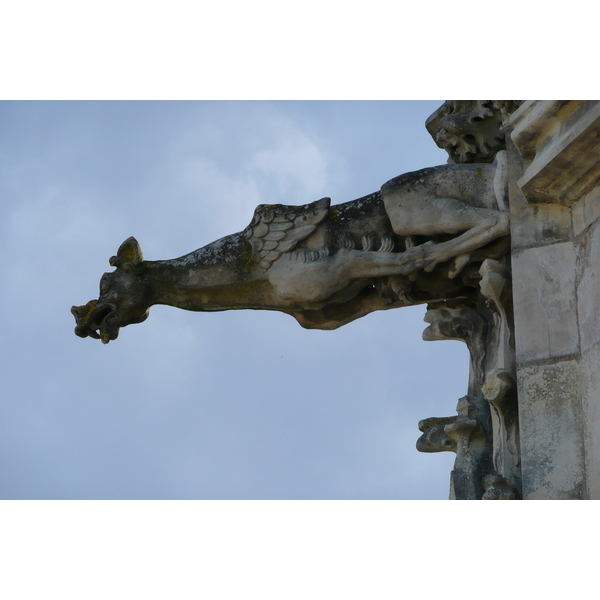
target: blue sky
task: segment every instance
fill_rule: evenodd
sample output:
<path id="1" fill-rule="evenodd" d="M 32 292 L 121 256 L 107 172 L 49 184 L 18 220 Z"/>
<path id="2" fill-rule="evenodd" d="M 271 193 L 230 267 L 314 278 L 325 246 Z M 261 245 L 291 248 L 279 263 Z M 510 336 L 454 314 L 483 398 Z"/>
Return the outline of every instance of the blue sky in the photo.
<path id="1" fill-rule="evenodd" d="M 0 243 L 4 289 L 0 302 L 1 349 L 4 374 L 0 382 L 0 498 L 26 499 L 447 499 L 453 454 L 419 454 L 415 448 L 420 418 L 455 415 L 456 400 L 467 392 L 468 354 L 461 342 L 422 342 L 424 306 L 375 313 L 332 332 L 303 330 L 293 319 L 281 313 L 246 311 L 198 314 L 162 306 L 154 307 L 147 322 L 122 329 L 119 339 L 104 347 L 98 340 L 76 338 L 70 307 L 97 297 L 99 279 L 122 241 L 134 234 L 149 260 L 174 258 L 247 226 L 258 203 L 303 204 L 327 195 L 337 204 L 377 190 L 385 181 L 401 173 L 445 162 L 446 157 L 425 131 L 424 120 L 441 102 L 396 101 L 224 102 L 0 102 Z"/>

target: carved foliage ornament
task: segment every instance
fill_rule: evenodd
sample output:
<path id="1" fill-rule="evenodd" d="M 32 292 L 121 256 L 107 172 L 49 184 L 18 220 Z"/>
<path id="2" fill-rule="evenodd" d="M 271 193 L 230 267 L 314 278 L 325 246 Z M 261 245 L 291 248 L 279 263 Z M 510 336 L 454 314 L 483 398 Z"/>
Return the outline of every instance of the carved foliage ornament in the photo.
<path id="1" fill-rule="evenodd" d="M 515 101 L 454 100 L 446 102 L 427 119 L 426 127 L 438 146 L 448 152 L 451 162 L 458 163 L 489 163 L 493 161 L 498 151 L 505 149 L 505 129 L 508 123 L 508 117 L 523 101 Z"/>

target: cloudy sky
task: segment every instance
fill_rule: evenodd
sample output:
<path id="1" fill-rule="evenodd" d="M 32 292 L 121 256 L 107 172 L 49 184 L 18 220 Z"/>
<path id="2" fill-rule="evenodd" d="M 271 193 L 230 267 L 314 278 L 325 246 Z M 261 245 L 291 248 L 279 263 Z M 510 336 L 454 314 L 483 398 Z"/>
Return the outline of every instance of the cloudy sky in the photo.
<path id="1" fill-rule="evenodd" d="M 6 499 L 446 499 L 454 454 L 421 454 L 415 450 L 419 419 L 454 415 L 457 399 L 466 393 L 469 357 L 461 342 L 422 342 L 424 305 L 372 314 L 334 331 L 307 331 L 286 314 L 263 311 L 235 311 L 199 314 L 157 305 L 145 323 L 125 328 L 111 344 L 76 337 L 70 307 L 97 297 L 101 273 L 112 270 L 107 261 L 128 236 L 136 236 L 148 260 L 174 258 L 246 227 L 259 203 L 303 204 L 328 195 L 338 204 L 374 191 L 394 175 L 447 161 L 423 127 L 426 118 L 442 101 L 117 102 L 0 102 L 0 241 L 2 290 L 0 305 L 2 372 L 0 383 L 0 497 Z"/>

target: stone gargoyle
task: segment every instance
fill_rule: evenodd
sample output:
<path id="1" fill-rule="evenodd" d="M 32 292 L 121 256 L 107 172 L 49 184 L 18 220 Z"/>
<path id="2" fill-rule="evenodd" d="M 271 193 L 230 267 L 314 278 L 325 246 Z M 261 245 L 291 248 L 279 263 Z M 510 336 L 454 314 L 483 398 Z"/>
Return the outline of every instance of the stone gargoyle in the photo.
<path id="1" fill-rule="evenodd" d="M 478 260 L 477 250 L 508 234 L 508 213 L 498 210 L 494 184 L 499 172 L 497 163 L 488 165 L 445 165 L 402 175 L 386 183 L 378 193 L 340 205 L 331 206 L 328 197 L 304 206 L 260 205 L 251 223 L 244 231 L 223 238 L 180 258 L 161 261 L 145 261 L 139 244 L 133 237 L 125 241 L 109 262 L 116 270 L 101 277 L 99 298 L 72 310 L 77 322 L 76 335 L 98 338 L 105 342 L 116 339 L 120 327 L 144 321 L 152 304 L 164 304 L 195 311 L 211 311 L 233 309 L 257 309 L 278 310 L 294 316 L 303 327 L 333 329 L 375 310 L 460 296 L 469 284 L 454 281 L 468 263 Z M 436 242 L 431 238 L 453 236 L 448 239 Z M 420 237 L 428 239 L 425 243 L 413 244 Z M 445 269 L 432 273 L 440 265 L 445 263 Z"/>
<path id="2" fill-rule="evenodd" d="M 109 261 L 116 270 L 101 277 L 99 299 L 71 309 L 76 321 L 75 334 L 108 342 L 117 338 L 120 328 L 147 319 L 151 305 L 164 304 L 192 311 L 216 311 L 234 309 L 274 309 L 291 315 L 305 328 L 334 329 L 373 311 L 421 303 L 468 297 L 477 288 L 478 267 L 485 258 L 505 255 L 508 249 L 509 215 L 506 209 L 506 160 L 504 151 L 490 152 L 490 136 L 451 136 L 448 132 L 459 115 L 435 112 L 432 117 L 459 157 L 475 147 L 477 162 L 461 162 L 428 168 L 398 176 L 384 184 L 380 191 L 359 199 L 332 206 L 328 197 L 303 206 L 260 205 L 246 230 L 230 235 L 173 260 L 145 261 L 137 240 L 128 238 Z M 497 130 L 498 111 L 482 110 L 468 122 L 476 131 Z"/>

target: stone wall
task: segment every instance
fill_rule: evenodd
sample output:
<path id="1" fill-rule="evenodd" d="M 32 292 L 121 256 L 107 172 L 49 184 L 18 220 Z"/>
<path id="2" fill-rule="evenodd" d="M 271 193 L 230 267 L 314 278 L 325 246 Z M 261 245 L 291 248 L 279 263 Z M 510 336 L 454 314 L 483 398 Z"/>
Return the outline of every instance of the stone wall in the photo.
<path id="1" fill-rule="evenodd" d="M 527 101 L 512 116 L 512 142 L 508 144 L 511 220 L 513 291 L 521 447 L 522 491 L 523 499 L 573 499 L 600 498 L 600 251 L 600 101 Z"/>

